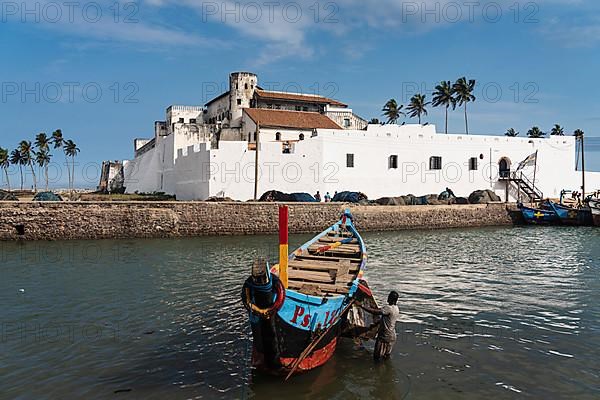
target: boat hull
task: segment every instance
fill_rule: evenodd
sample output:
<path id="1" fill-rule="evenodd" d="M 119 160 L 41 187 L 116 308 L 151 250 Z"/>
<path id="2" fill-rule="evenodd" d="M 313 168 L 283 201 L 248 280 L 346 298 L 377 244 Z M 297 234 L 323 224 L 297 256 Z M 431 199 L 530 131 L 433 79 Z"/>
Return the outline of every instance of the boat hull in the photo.
<path id="1" fill-rule="evenodd" d="M 591 209 L 592 216 L 594 225 L 596 226 L 600 226 L 600 200 L 590 200 L 589 204 Z"/>
<path id="2" fill-rule="evenodd" d="M 589 226 L 593 225 L 592 213 L 590 208 L 575 208 L 569 207 L 549 201 L 542 206 L 546 210 L 555 211 L 558 221 L 561 225 L 578 226 Z"/>
<path id="3" fill-rule="evenodd" d="M 321 298 L 306 295 L 290 290 L 286 290 L 286 298 L 282 307 L 272 319 L 266 320 L 250 315 L 250 321 L 253 338 L 253 354 L 252 361 L 253 367 L 266 372 L 278 374 L 287 374 L 306 348 L 319 333 L 329 329 L 325 335 L 308 355 L 300 363 L 295 370 L 299 372 L 311 370 L 324 364 L 333 356 L 345 321 L 344 317 L 338 318 L 345 308 L 346 296 L 338 296 L 329 298 L 325 301 Z"/>
<path id="4" fill-rule="evenodd" d="M 532 208 L 520 205 L 520 209 L 525 222 L 529 224 L 542 225 L 557 223 L 559 220 L 557 214 L 552 210 L 548 210 Z"/>

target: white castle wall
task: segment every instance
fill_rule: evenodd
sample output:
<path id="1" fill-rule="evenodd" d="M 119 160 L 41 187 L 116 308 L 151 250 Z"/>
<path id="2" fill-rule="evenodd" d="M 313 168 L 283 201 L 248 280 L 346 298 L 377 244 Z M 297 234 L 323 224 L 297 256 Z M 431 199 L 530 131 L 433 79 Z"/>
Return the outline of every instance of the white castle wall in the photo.
<path id="1" fill-rule="evenodd" d="M 513 170 L 519 162 L 538 150 L 537 184 L 547 197 L 558 197 L 562 189 L 579 189 L 581 175 L 575 171 L 575 141 L 573 137 L 554 137 L 541 139 L 511 138 L 500 136 L 450 135 L 436 134 L 434 126 L 422 126 L 370 125 L 367 131 L 331 130 L 319 130 L 316 136 L 306 135 L 305 140 L 294 143 L 292 154 L 283 154 L 282 142 L 274 142 L 274 131 L 265 131 L 260 144 L 259 163 L 262 174 L 259 183 L 259 195 L 271 189 L 287 192 L 307 192 L 313 194 L 318 190 L 322 193 L 346 190 L 362 191 L 372 198 L 410 194 L 421 195 L 441 192 L 448 186 L 459 196 L 466 196 L 474 190 L 490 188 L 505 199 L 505 182 L 498 182 L 498 162 L 503 156 L 511 160 Z M 128 192 L 143 192 L 162 191 L 174 194 L 181 200 L 201 200 L 211 196 L 225 196 L 240 200 L 252 199 L 254 190 L 254 150 L 249 150 L 247 141 L 233 142 L 221 141 L 218 149 L 213 149 L 199 137 L 179 133 L 160 140 L 154 149 L 127 164 L 125 184 Z M 430 156 L 442 156 L 443 170 L 429 171 Z M 600 174 L 588 174 L 588 192 L 594 187 L 600 187 Z M 389 155 L 398 155 L 398 169 L 387 168 Z M 478 157 L 478 171 L 469 171 L 469 157 Z M 347 153 L 354 154 L 354 169 L 346 166 Z M 524 172 L 533 179 L 533 167 L 527 167 Z M 296 137 L 297 131 L 288 131 L 285 137 Z M 516 193 L 510 192 L 509 199 L 515 200 Z"/>

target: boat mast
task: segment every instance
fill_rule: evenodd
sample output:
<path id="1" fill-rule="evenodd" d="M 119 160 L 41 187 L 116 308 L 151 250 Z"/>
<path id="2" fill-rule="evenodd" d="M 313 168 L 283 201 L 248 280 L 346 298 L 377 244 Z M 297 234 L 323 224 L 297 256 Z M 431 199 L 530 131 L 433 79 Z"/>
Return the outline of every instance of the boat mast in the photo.
<path id="1" fill-rule="evenodd" d="M 533 185 L 534 191 L 536 188 L 536 180 L 537 168 L 538 154 L 538 150 L 536 150 L 535 157 L 534 172 L 533 181 Z"/>
<path id="2" fill-rule="evenodd" d="M 581 200 L 584 201 L 585 199 L 585 161 L 584 140 L 584 135 L 583 132 L 580 136 L 581 153 L 582 163 L 582 196 Z"/>
<path id="3" fill-rule="evenodd" d="M 258 188 L 259 166 L 259 144 L 260 124 L 257 120 L 256 126 L 255 139 L 255 163 L 254 186 L 254 201 L 257 201 L 258 197 L 257 198 L 258 192 Z"/>

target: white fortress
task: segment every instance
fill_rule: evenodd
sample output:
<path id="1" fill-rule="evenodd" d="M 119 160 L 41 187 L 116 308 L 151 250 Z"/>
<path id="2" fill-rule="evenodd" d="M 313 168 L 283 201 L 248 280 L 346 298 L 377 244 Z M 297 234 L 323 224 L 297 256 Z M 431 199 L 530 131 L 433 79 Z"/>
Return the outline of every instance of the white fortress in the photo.
<path id="1" fill-rule="evenodd" d="M 559 197 L 562 189 L 580 190 L 581 174 L 575 170 L 576 140 L 571 136 L 555 136 L 538 139 L 498 136 L 439 134 L 433 125 L 374 125 L 353 113 L 346 104 L 321 96 L 261 90 L 256 74 L 244 72 L 230 74 L 230 89 L 203 106 L 169 106 L 165 121 L 156 121 L 154 138 L 134 140 L 135 159 L 123 162 L 126 193 L 163 192 L 176 195 L 177 200 L 203 200 L 213 197 L 229 197 L 236 200 L 248 200 L 254 198 L 256 161 L 258 157 L 258 196 L 267 191 L 322 193 L 348 190 L 364 192 L 370 199 L 408 194 L 421 195 L 441 192 L 448 186 L 458 196 L 467 196 L 476 189 L 492 189 L 504 200 L 528 199 L 529 191 L 526 187 L 535 178 L 536 190 L 545 197 Z M 516 177 L 513 172 L 521 161 L 537 151 L 537 167 L 527 165 Z M 600 188 L 600 173 L 587 173 L 586 192 Z"/>

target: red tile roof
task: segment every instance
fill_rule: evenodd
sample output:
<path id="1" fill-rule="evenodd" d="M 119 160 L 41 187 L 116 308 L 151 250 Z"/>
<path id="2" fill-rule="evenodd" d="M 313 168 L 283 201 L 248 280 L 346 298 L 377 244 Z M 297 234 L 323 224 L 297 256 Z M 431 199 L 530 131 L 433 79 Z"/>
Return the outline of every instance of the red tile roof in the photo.
<path id="1" fill-rule="evenodd" d="M 244 112 L 256 123 L 258 123 L 263 127 L 281 128 L 304 129 L 342 129 L 339 125 L 325 115 L 314 112 L 303 112 L 265 109 L 251 108 L 244 108 Z"/>
<path id="2" fill-rule="evenodd" d="M 255 92 L 257 96 L 263 99 L 282 100 L 296 101 L 314 103 L 327 104 L 340 107 L 347 107 L 347 105 L 336 100 L 321 96 L 304 94 L 293 93 L 289 92 L 278 92 L 268 91 L 257 89 Z"/>

